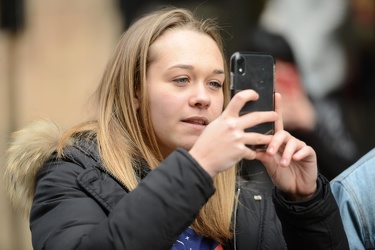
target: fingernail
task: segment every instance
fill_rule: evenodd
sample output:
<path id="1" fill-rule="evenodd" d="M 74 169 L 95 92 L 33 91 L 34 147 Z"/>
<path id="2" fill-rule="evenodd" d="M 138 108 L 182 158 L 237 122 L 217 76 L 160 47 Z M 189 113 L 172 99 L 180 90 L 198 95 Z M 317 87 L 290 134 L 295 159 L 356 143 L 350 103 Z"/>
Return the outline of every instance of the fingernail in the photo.
<path id="1" fill-rule="evenodd" d="M 288 160 L 286 159 L 282 159 L 281 162 L 282 165 L 287 166 L 288 164 Z"/>

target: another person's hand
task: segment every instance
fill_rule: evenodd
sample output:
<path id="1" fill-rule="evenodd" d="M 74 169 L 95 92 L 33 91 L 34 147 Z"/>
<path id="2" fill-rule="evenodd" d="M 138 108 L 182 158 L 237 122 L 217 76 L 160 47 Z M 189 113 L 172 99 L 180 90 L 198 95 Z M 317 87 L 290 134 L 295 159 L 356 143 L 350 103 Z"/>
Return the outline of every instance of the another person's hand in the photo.
<path id="1" fill-rule="evenodd" d="M 308 97 L 302 86 L 300 74 L 295 64 L 278 59 L 276 59 L 276 68 L 275 83 L 276 91 L 282 95 L 282 100 L 283 112 L 282 110 L 284 128 L 289 131 L 294 130 L 309 132 L 314 130 L 317 122 L 316 111 L 314 106 Z"/>
<path id="2" fill-rule="evenodd" d="M 275 186 L 285 193 L 291 200 L 299 200 L 311 197 L 316 192 L 317 172 L 317 163 L 316 154 L 314 150 L 303 142 L 294 137 L 284 130 L 283 125 L 281 105 L 281 95 L 277 93 L 275 95 L 276 112 L 278 113 L 278 118 L 275 124 L 275 133 L 270 142 L 266 151 L 256 153 L 256 159 L 260 160 L 265 166 Z"/>

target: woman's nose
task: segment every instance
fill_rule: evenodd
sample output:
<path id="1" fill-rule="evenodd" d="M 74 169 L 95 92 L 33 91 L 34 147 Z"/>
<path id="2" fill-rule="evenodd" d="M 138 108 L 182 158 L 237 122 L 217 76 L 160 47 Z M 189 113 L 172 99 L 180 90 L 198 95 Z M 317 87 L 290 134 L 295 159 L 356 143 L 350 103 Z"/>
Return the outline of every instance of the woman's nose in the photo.
<path id="1" fill-rule="evenodd" d="M 209 91 L 203 84 L 199 84 L 199 86 L 196 86 L 192 91 L 192 93 L 190 99 L 190 106 L 197 107 L 202 109 L 210 107 L 211 102 L 211 98 L 208 92 Z"/>

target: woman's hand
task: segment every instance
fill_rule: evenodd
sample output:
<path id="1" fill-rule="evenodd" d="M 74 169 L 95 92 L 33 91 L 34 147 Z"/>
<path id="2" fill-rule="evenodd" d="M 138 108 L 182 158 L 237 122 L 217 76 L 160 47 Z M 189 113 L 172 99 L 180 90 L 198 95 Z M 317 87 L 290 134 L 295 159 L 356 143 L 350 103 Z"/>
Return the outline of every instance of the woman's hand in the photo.
<path id="1" fill-rule="evenodd" d="M 281 96 L 277 92 L 275 95 L 276 112 L 278 113 L 278 118 L 275 124 L 275 133 L 265 152 L 256 152 L 256 159 L 260 160 L 265 166 L 275 186 L 285 193 L 291 200 L 299 200 L 311 197 L 316 192 L 317 172 L 317 161 L 315 151 L 303 142 L 294 137 L 284 130 L 281 112 Z"/>
<path id="2" fill-rule="evenodd" d="M 259 97 L 255 91 L 251 90 L 243 90 L 235 95 L 221 115 L 207 126 L 195 143 L 189 152 L 206 171 L 213 177 L 218 173 L 227 169 L 234 165 L 242 159 L 253 160 L 256 156 L 256 152 L 247 147 L 245 144 L 269 144 L 273 135 L 264 135 L 257 133 L 245 133 L 244 129 L 250 127 L 267 122 L 275 122 L 278 116 L 275 111 L 265 112 L 253 112 L 239 117 L 239 112 L 246 102 L 251 101 L 256 101 Z"/>

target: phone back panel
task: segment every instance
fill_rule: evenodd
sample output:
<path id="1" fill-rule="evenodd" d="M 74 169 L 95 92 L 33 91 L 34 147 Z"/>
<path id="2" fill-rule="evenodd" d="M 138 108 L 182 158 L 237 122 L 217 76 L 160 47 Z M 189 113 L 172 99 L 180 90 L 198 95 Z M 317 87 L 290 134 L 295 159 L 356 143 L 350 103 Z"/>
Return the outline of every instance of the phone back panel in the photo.
<path id="1" fill-rule="evenodd" d="M 232 55 L 230 62 L 231 74 L 231 90 L 233 95 L 239 91 L 246 89 L 254 89 L 259 95 L 259 99 L 256 101 L 246 103 L 240 113 L 240 115 L 251 112 L 258 111 L 274 111 L 274 84 L 275 64 L 274 59 L 270 54 L 256 53 L 237 52 Z M 271 123 L 265 123 L 257 125 L 251 128 L 246 129 L 247 132 L 254 132 L 266 134 L 274 134 L 274 122 Z"/>

